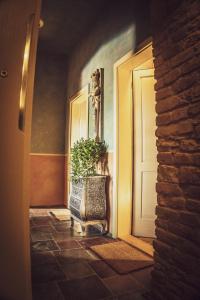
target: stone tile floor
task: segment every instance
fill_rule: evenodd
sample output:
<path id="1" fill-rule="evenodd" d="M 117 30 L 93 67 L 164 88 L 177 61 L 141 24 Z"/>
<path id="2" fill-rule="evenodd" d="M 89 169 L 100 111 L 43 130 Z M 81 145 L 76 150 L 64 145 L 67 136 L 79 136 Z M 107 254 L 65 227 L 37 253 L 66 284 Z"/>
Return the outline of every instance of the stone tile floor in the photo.
<path id="1" fill-rule="evenodd" d="M 119 275 L 102 260 L 89 250 L 89 246 L 113 242 L 113 239 L 106 236 L 102 236 L 98 230 L 93 227 L 89 228 L 84 238 L 77 231 L 77 224 L 71 229 L 70 215 L 68 210 L 64 209 L 53 209 L 30 209 L 31 241 L 32 280 L 33 296 L 33 300 L 96 300 L 100 299 L 111 300 L 144 300 L 150 286 L 150 280 L 152 267 L 150 267 L 124 275 Z"/>

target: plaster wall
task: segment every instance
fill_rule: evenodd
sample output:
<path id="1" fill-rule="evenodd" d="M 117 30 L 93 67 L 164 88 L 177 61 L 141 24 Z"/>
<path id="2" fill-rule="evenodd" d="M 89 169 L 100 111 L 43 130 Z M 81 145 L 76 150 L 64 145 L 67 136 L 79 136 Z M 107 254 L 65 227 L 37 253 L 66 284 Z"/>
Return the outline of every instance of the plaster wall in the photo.
<path id="1" fill-rule="evenodd" d="M 67 66 L 66 57 L 62 55 L 53 55 L 39 51 L 37 55 L 36 71 L 34 95 L 32 125 L 31 152 L 36 153 L 64 154 L 65 136 L 65 115 L 66 93 L 66 68 Z"/>
<path id="2" fill-rule="evenodd" d="M 134 52 L 139 43 L 150 36 L 150 29 L 148 12 L 149 10 L 148 1 L 141 1 L 137 4 L 132 1 L 127 1 L 124 3 L 116 3 L 102 12 L 99 16 L 98 22 L 91 27 L 91 32 L 83 38 L 81 42 L 76 47 L 69 58 L 67 88 L 67 92 L 68 98 L 77 92 L 89 82 L 92 72 L 97 68 L 104 68 L 104 113 L 103 117 L 104 121 L 104 138 L 109 146 L 109 151 L 113 151 L 113 69 L 114 63 L 128 52 L 132 50 Z"/>

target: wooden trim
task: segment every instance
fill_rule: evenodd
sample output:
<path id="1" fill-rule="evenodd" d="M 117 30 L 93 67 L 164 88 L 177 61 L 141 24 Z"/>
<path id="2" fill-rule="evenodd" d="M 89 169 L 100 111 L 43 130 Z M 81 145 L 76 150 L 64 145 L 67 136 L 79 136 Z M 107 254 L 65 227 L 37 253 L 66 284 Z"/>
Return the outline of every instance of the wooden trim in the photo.
<path id="1" fill-rule="evenodd" d="M 48 153 L 30 153 L 31 156 L 67 156 L 67 154 L 62 154 Z"/>

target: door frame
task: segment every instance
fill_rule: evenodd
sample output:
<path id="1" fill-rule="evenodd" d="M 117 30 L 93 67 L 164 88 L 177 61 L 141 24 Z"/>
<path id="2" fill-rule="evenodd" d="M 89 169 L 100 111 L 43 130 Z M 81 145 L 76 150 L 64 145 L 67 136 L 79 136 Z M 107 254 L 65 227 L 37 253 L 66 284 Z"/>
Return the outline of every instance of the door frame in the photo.
<path id="1" fill-rule="evenodd" d="M 72 96 L 67 100 L 67 125 L 69 126 L 66 126 L 66 137 L 67 143 L 66 147 L 67 151 L 65 159 L 66 163 L 65 164 L 65 174 L 66 178 L 65 183 L 66 181 L 65 192 L 65 198 L 64 202 L 67 207 L 68 203 L 70 187 L 70 183 L 69 178 L 70 180 L 70 157 L 71 149 L 70 145 L 71 141 L 71 133 L 72 125 L 71 127 L 72 115 L 72 103 L 82 96 L 85 95 L 87 99 L 87 138 L 88 136 L 88 116 L 89 118 L 88 109 L 88 85 L 86 85 L 80 90 Z"/>
<path id="2" fill-rule="evenodd" d="M 121 237 L 129 235 L 132 233 L 132 212 L 133 176 L 133 116 L 132 93 L 132 70 L 133 70 L 153 57 L 152 50 L 152 43 L 148 40 L 145 45 L 143 44 L 136 53 L 129 52 L 114 64 L 114 148 L 113 193 L 113 209 L 112 232 L 112 237 Z M 130 139 L 125 138 L 129 135 Z"/>

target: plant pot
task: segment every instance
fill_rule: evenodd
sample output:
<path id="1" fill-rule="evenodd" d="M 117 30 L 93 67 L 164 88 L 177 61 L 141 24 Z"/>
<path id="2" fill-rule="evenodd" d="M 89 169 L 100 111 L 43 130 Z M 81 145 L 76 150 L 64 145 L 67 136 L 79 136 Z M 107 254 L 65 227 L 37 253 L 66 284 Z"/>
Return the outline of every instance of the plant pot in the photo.
<path id="1" fill-rule="evenodd" d="M 106 191 L 105 193 L 106 176 L 100 175 L 96 176 L 92 176 L 81 179 L 77 182 L 72 182 L 70 198 L 69 208 L 71 212 L 71 218 L 81 223 L 85 230 L 85 226 L 91 224 L 100 223 L 103 225 L 103 229 L 107 225 L 106 218 Z"/>

